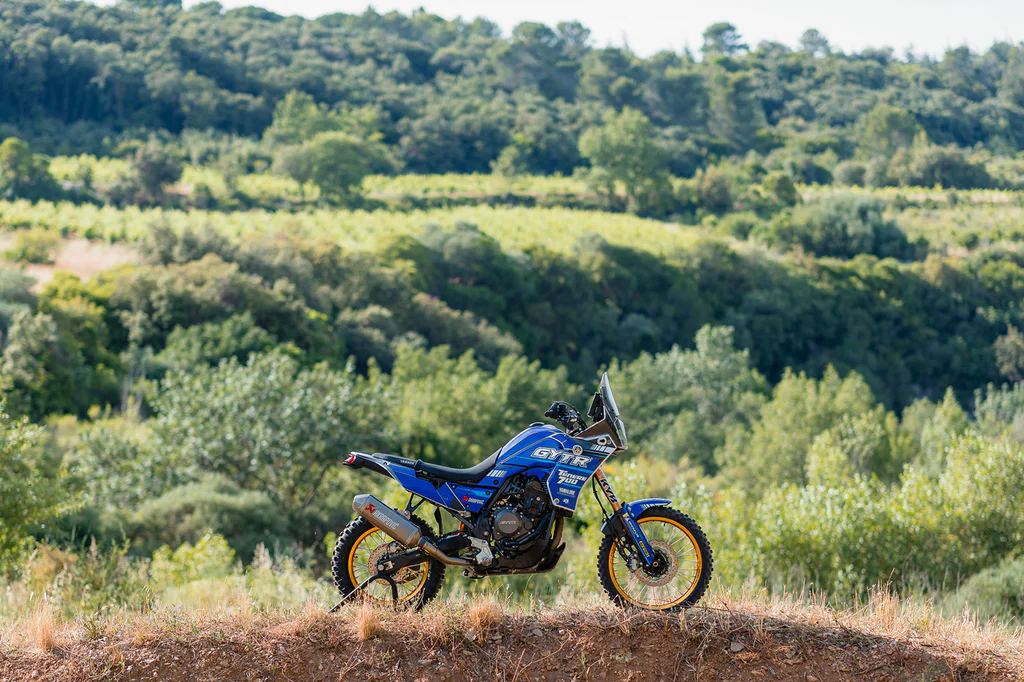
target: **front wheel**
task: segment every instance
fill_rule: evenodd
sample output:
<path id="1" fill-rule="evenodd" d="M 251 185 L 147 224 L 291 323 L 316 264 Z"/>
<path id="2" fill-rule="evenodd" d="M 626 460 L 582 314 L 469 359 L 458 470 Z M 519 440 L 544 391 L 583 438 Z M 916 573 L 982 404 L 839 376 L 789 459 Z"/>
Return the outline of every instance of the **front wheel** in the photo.
<path id="1" fill-rule="evenodd" d="M 656 506 L 645 510 L 636 519 L 647 537 L 653 551 L 660 559 L 658 568 L 647 568 L 632 543 L 615 536 L 605 536 L 599 551 L 598 562 L 598 573 L 603 588 L 617 605 L 624 607 L 630 606 L 653 610 L 669 611 L 687 608 L 696 604 L 706 591 L 712 574 L 713 562 L 711 546 L 700 526 L 687 515 L 668 507 Z"/>

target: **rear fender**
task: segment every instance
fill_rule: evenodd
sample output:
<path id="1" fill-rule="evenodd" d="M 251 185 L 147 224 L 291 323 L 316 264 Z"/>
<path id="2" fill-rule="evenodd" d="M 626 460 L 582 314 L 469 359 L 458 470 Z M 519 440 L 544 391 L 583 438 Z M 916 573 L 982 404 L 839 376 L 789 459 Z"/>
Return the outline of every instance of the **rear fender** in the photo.
<path id="1" fill-rule="evenodd" d="M 403 488 L 410 493 L 447 508 L 452 506 L 453 496 L 449 490 L 445 489 L 445 495 L 429 481 L 418 476 L 413 467 L 400 464 L 382 459 L 366 453 L 352 452 L 343 464 L 356 469 L 363 468 L 386 475 L 392 478 Z"/>

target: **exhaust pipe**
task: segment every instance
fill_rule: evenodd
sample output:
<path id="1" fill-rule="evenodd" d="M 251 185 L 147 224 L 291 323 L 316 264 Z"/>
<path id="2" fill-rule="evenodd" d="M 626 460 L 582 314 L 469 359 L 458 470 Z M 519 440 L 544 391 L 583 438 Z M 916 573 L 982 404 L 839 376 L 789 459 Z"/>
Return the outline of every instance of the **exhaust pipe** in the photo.
<path id="1" fill-rule="evenodd" d="M 471 565 L 468 560 L 447 555 L 423 535 L 418 526 L 397 511 L 370 494 L 360 494 L 353 498 L 353 510 L 383 532 L 407 547 L 420 549 L 437 560 L 447 565 L 465 567 Z"/>

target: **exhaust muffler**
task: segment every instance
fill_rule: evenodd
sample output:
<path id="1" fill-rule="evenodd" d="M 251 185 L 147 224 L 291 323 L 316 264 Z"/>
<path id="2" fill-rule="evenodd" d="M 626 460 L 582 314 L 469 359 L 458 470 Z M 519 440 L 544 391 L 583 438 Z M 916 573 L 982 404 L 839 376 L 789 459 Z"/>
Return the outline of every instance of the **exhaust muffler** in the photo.
<path id="1" fill-rule="evenodd" d="M 383 532 L 407 547 L 420 549 L 429 555 L 447 565 L 458 566 L 469 566 L 470 562 L 465 559 L 450 556 L 444 553 L 423 535 L 419 527 L 396 510 L 387 505 L 371 494 L 360 494 L 353 498 L 353 510 Z"/>

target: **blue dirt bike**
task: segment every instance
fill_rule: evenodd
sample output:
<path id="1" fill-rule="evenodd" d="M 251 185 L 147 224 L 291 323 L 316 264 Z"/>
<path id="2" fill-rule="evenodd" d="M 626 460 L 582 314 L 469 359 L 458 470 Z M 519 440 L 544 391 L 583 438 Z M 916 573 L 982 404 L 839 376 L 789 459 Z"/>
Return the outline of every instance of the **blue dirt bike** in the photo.
<path id="1" fill-rule="evenodd" d="M 704 595 L 712 573 L 712 552 L 705 534 L 692 518 L 668 506 L 672 500 L 655 498 L 620 503 L 601 468 L 606 459 L 627 449 L 626 432 L 605 373 L 588 411 L 590 425 L 574 407 L 558 400 L 544 415 L 562 424 L 564 431 L 543 423 L 535 422 L 479 465 L 463 470 L 381 453 L 352 452 L 344 464 L 354 469 L 368 469 L 391 477 L 411 494 L 405 510 L 396 510 L 370 494 L 356 495 L 352 505 L 359 516 L 344 529 L 337 541 L 332 562 L 333 580 L 345 599 L 361 591 L 370 599 L 423 606 L 439 592 L 446 566 L 459 566 L 467 577 L 547 572 L 555 568 L 566 546 L 561 539 L 565 519 L 573 515 L 584 485 L 590 480 L 596 497 L 598 485 L 611 506 L 605 514 L 598 560 L 598 577 L 611 599 L 618 605 L 668 611 L 692 606 Z M 435 506 L 436 531 L 414 512 L 426 501 Z M 446 533 L 442 531 L 441 508 L 458 520 L 458 528 Z"/>

